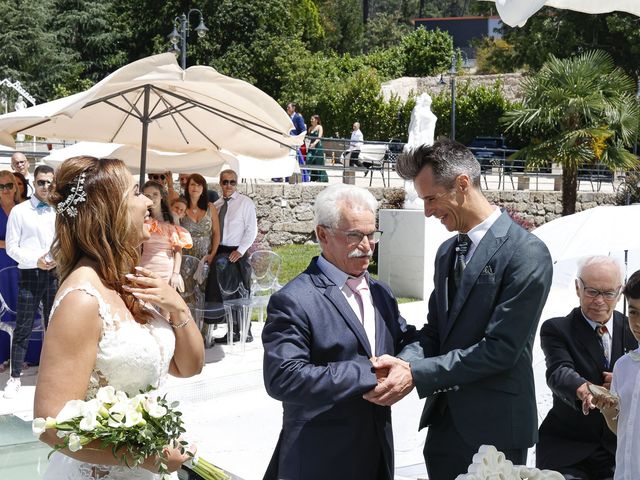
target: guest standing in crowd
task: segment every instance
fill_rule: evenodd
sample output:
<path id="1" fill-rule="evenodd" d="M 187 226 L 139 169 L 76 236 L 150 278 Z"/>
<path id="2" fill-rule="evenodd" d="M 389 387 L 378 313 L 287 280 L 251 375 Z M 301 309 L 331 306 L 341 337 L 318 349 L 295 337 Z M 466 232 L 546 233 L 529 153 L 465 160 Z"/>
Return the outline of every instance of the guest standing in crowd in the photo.
<path id="1" fill-rule="evenodd" d="M 575 285 L 579 303 L 567 316 L 549 319 L 542 324 L 540 331 L 541 347 L 545 354 L 547 383 L 553 393 L 553 406 L 540 426 L 538 444 L 536 450 L 536 464 L 538 468 L 558 471 L 569 479 L 599 480 L 612 478 L 616 467 L 616 436 L 608 429 L 604 418 L 598 410 L 593 411 L 592 396 L 588 388 L 589 384 L 602 385 L 610 387 L 614 365 L 625 352 L 637 348 L 626 317 L 614 309 L 622 293 L 624 281 L 623 267 L 615 258 L 604 256 L 596 256 L 584 259 L 580 262 Z"/>
<path id="2" fill-rule="evenodd" d="M 29 172 L 29 168 L 30 164 L 27 158 L 23 153 L 19 152 L 12 153 L 11 162 L 13 171 L 19 173 L 24 177 L 27 190 L 27 197 L 31 197 L 34 193 L 34 185 L 31 184 L 31 180 Z"/>
<path id="3" fill-rule="evenodd" d="M 28 191 L 27 187 L 28 183 L 24 176 L 20 173 L 16 172 L 13 172 L 13 175 L 16 181 L 17 192 L 18 196 L 18 203 L 27 200 L 29 198 Z"/>
<path id="4" fill-rule="evenodd" d="M 429 299 L 427 322 L 419 333 L 419 339 L 406 347 L 397 358 L 383 356 L 373 362 L 383 373 L 388 368 L 388 377 L 364 398 L 383 405 L 394 404 L 415 386 L 420 397 L 426 399 L 419 428 L 429 427 L 424 452 L 429 478 L 433 480 L 451 480 L 464 473 L 482 444 L 493 445 L 517 466 L 525 464 L 528 450 L 537 440 L 537 414 L 532 361 L 533 343 L 539 319 L 551 285 L 552 265 L 549 253 L 543 242 L 512 221 L 508 214 L 488 202 L 480 188 L 480 165 L 468 148 L 454 141 L 440 140 L 429 146 L 424 145 L 399 159 L 396 169 L 402 178 L 413 181 L 419 197 L 423 200 L 425 215 L 437 217 L 448 231 L 460 233 L 441 244 L 435 259 L 434 290 Z"/>
<path id="5" fill-rule="evenodd" d="M 183 248 L 188 249 L 192 247 L 192 241 L 190 233 L 182 227 L 174 224 L 174 219 L 167 202 L 167 192 L 158 182 L 149 181 L 144 184 L 143 194 L 153 202 L 150 209 L 151 215 L 146 224 L 150 232 L 150 236 L 142 245 L 141 265 L 157 274 L 164 280 L 179 291 L 184 291 L 184 284 L 180 272 Z"/>
<path id="6" fill-rule="evenodd" d="M 16 325 L 13 338 L 11 356 L 11 374 L 4 391 L 4 398 L 13 398 L 17 395 L 21 385 L 20 376 L 29 341 L 39 304 L 42 302 L 43 323 L 46 328 L 57 287 L 56 264 L 50 254 L 50 249 L 54 239 L 56 211 L 48 204 L 50 189 L 54 181 L 54 171 L 49 165 L 39 165 L 34 172 L 35 190 L 31 199 L 14 207 L 9 216 L 5 241 L 7 254 L 18 263 L 19 275 L 18 300 L 16 314 Z"/>
<path id="7" fill-rule="evenodd" d="M 593 401 L 602 412 L 611 431 L 617 435 L 617 444 L 614 480 L 637 480 L 640 476 L 640 431 L 637 427 L 640 417 L 640 357 L 640 350 L 635 344 L 634 349 L 629 351 L 617 361 L 613 370 L 611 389 L 613 396 L 595 395 Z M 640 342 L 640 271 L 636 271 L 629 279 L 625 286 L 623 291 L 629 306 L 629 314 L 628 323 L 633 336 L 636 342 Z"/>
<path id="8" fill-rule="evenodd" d="M 306 160 L 306 165 L 320 165 L 324 166 L 324 152 L 321 137 L 323 137 L 323 129 L 319 115 L 312 115 L 311 120 L 311 125 L 308 132 L 307 138 L 309 139 L 309 143 Z M 310 181 L 328 182 L 328 176 L 326 171 L 324 169 L 320 170 L 310 170 Z"/>
<path id="9" fill-rule="evenodd" d="M 313 259 L 305 271 L 272 296 L 268 306 L 267 320 L 263 332 L 265 386 L 269 395 L 283 402 L 284 414 L 282 432 L 264 479 L 315 480 L 331 479 L 390 480 L 394 479 L 394 456 L 390 408 L 367 402 L 361 396 L 375 387 L 378 381 L 370 359 L 385 354 L 396 355 L 415 331 L 399 314 L 397 303 L 389 287 L 371 278 L 366 270 L 381 234 L 376 228 L 377 201 L 368 190 L 353 186 L 335 185 L 325 189 L 317 196 L 315 204 L 315 228 L 322 255 Z"/>
<path id="10" fill-rule="evenodd" d="M 110 386 L 132 397 L 144 390 L 162 388 L 169 374 L 178 377 L 187 377 L 200 373 L 204 360 L 204 344 L 186 305 L 177 292 L 151 271 L 137 266 L 140 245 L 150 234 L 143 224 L 152 202 L 142 194 L 121 160 L 75 157 L 65 161 L 58 169 L 56 187 L 52 200 L 57 209 L 56 240 L 53 250 L 62 282 L 44 344 L 34 400 L 35 417 L 56 417 L 68 401 L 94 399 L 99 387 Z M 176 471 L 190 457 L 174 446 L 166 445 L 161 455 L 148 457 L 139 466 L 131 467 L 131 457 L 124 447 L 115 454 L 110 447 L 94 440 L 76 452 L 65 448 L 52 454 L 44 476 L 44 480 L 77 479 L 117 479 L 160 480 L 158 465 L 161 459 L 170 472 Z M 59 431 L 50 428 L 39 438 L 52 447 L 60 442 Z M 168 315 L 161 315 L 157 311 L 166 311 Z"/>
<path id="11" fill-rule="evenodd" d="M 294 128 L 290 131 L 290 135 L 297 136 L 308 131 L 303 116 L 297 110 L 297 104 L 291 102 L 286 105 L 286 110 L 292 121 Z M 296 152 L 296 157 L 300 166 L 305 164 L 305 159 L 299 147 Z M 308 171 L 303 169 L 302 172 L 302 182 L 309 182 L 309 175 Z M 280 178 L 271 179 L 278 182 L 283 180 Z"/>
<path id="12" fill-rule="evenodd" d="M 171 201 L 171 211 L 177 224 L 185 217 L 188 205 L 186 199 L 182 196 L 181 196 Z"/>
<path id="13" fill-rule="evenodd" d="M 237 175 L 234 170 L 228 169 L 220 172 L 220 184 L 223 197 L 214 203 L 219 215 L 220 221 L 221 239 L 215 259 L 215 268 L 211 269 L 208 285 L 207 299 L 220 301 L 222 297 L 219 287 L 218 271 L 224 271 L 225 276 L 224 283 L 227 291 L 233 291 L 242 283 L 246 291 L 250 290 L 251 276 L 251 267 L 249 263 L 247 251 L 253 243 L 257 235 L 257 217 L 254 203 L 248 196 L 241 194 L 237 191 Z M 234 342 L 239 340 L 239 328 L 238 319 L 234 316 Z M 247 341 L 252 341 L 253 338 L 249 330 Z M 227 342 L 223 337 L 220 342 Z"/>
<path id="14" fill-rule="evenodd" d="M 191 234 L 193 246 L 189 249 L 184 249 L 183 254 L 195 257 L 199 260 L 203 259 L 207 266 L 211 265 L 219 245 L 221 237 L 220 224 L 216 208 L 208 202 L 207 185 L 205 180 L 200 174 L 192 174 L 189 178 L 185 195 L 188 206 L 185 215 L 181 221 L 181 225 Z M 204 299 L 206 280 L 201 283 L 196 282 L 192 277 L 183 276 L 186 292 L 196 292 L 184 298 L 192 310 L 197 306 L 197 297 L 201 294 Z"/>
<path id="15" fill-rule="evenodd" d="M 6 249 L 6 235 L 7 223 L 9 215 L 14 206 L 18 203 L 18 194 L 17 183 L 14 175 L 9 170 L 0 171 L 0 293 L 9 306 L 14 309 L 17 303 L 18 291 L 18 270 L 15 268 L 8 268 L 17 266 L 17 262 L 8 255 Z M 8 312 L 4 313 L 3 320 L 15 320 L 14 316 Z M 5 368 L 3 364 L 2 371 Z"/>

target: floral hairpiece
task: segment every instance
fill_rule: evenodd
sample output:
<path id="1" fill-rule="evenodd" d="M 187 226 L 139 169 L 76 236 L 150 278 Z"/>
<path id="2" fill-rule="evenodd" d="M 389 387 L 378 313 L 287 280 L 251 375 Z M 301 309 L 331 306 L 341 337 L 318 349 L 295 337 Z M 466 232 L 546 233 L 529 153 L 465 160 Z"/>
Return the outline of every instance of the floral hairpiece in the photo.
<path id="1" fill-rule="evenodd" d="M 57 213 L 71 217 L 76 217 L 78 212 L 76 205 L 79 203 L 85 202 L 87 198 L 84 188 L 86 173 L 83 172 L 75 178 L 75 186 L 71 187 L 70 193 L 65 200 L 57 205 Z"/>

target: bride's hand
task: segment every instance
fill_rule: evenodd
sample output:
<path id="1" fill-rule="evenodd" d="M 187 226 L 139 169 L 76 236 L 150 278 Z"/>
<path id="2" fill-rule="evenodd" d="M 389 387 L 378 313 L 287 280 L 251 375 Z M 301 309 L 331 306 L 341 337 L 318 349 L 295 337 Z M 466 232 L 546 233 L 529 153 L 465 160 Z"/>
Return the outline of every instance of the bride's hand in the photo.
<path id="1" fill-rule="evenodd" d="M 136 274 L 127 274 L 126 277 L 128 284 L 122 286 L 124 290 L 133 294 L 136 298 L 153 304 L 163 310 L 170 312 L 187 311 L 188 307 L 177 291 L 155 273 L 145 268 L 136 266 Z"/>
<path id="2" fill-rule="evenodd" d="M 180 449 L 172 446 L 165 446 L 163 453 L 164 462 L 169 472 L 174 472 L 180 469 L 183 463 L 191 459 L 193 455 L 189 455 L 185 449 L 185 453 L 181 453 Z M 154 473 L 158 473 L 158 466 L 157 457 L 153 458 L 149 457 L 142 466 L 146 469 Z M 189 446 L 190 451 L 194 449 Z M 195 451 L 191 452 L 195 454 Z"/>

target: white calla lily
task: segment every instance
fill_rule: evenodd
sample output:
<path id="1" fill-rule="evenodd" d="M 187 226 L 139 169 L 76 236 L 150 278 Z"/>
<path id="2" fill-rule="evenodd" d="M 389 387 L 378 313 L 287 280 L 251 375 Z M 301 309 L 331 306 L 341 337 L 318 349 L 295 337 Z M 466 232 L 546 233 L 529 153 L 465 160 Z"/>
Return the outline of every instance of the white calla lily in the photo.
<path id="1" fill-rule="evenodd" d="M 81 438 L 80 436 L 74 433 L 71 433 L 68 438 L 68 447 L 70 451 L 75 452 L 79 451 L 82 447 Z"/>
<path id="2" fill-rule="evenodd" d="M 69 400 L 65 405 L 56 417 L 56 422 L 60 424 L 68 421 L 74 418 L 83 416 L 83 410 L 85 402 L 81 400 Z"/>
<path id="3" fill-rule="evenodd" d="M 116 402 L 116 392 L 114 387 L 110 386 L 100 387 L 96 395 L 96 398 L 100 403 L 105 404 L 112 404 Z"/>

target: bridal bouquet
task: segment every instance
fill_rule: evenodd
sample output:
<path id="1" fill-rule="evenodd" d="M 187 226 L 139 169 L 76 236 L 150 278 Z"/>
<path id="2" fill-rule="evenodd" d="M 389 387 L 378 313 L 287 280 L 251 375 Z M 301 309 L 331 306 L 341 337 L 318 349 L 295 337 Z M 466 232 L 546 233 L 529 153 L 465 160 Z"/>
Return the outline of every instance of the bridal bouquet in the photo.
<path id="1" fill-rule="evenodd" d="M 33 433 L 38 436 L 48 429 L 56 429 L 58 437 L 62 439 L 61 443 L 56 445 L 51 453 L 66 448 L 73 452 L 80 450 L 85 445 L 95 440 L 100 441 L 103 448 L 109 447 L 116 458 L 129 467 L 140 466 L 147 457 L 154 456 L 158 458 L 158 470 L 162 478 L 168 478 L 167 466 L 164 462 L 163 451 L 166 445 L 178 448 L 184 453 L 187 442 L 179 439 L 180 435 L 185 432 L 180 411 L 176 410 L 178 402 L 168 403 L 165 397 L 154 397 L 147 391 L 130 398 L 123 391 L 116 391 L 111 385 L 99 389 L 94 399 L 88 401 L 74 400 L 67 402 L 56 418 L 37 418 L 33 420 L 32 427 Z M 229 478 L 224 472 L 203 459 L 192 458 L 190 468 L 205 480 L 224 480 Z"/>

